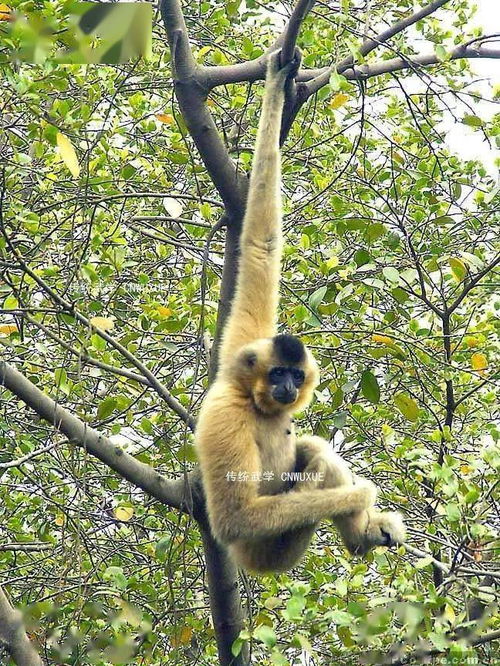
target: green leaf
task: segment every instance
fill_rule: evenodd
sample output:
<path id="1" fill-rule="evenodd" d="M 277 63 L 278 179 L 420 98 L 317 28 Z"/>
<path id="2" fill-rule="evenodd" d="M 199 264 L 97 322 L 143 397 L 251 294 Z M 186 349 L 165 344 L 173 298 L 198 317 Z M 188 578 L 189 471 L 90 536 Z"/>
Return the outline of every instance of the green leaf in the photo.
<path id="1" fill-rule="evenodd" d="M 3 305 L 3 309 L 8 310 L 16 309 L 19 307 L 19 303 L 16 297 L 12 295 L 9 295 L 4 301 Z"/>
<path id="2" fill-rule="evenodd" d="M 448 262 L 454 277 L 459 282 L 463 281 L 467 274 L 467 268 L 465 264 L 461 259 L 452 257 L 448 259 Z"/>
<path id="3" fill-rule="evenodd" d="M 110 416 L 112 412 L 113 412 L 117 405 L 117 399 L 112 397 L 108 397 L 103 400 L 99 405 L 97 411 L 97 415 L 99 419 L 103 420 Z"/>
<path id="4" fill-rule="evenodd" d="M 295 594 L 288 600 L 286 604 L 286 608 L 283 612 L 284 617 L 288 620 L 292 620 L 300 618 L 305 607 L 306 603 L 304 596 Z"/>
<path id="5" fill-rule="evenodd" d="M 387 232 L 385 225 L 377 222 L 378 223 L 371 223 L 368 227 L 365 233 L 365 237 L 369 242 L 373 242 L 379 238 Z"/>
<path id="6" fill-rule="evenodd" d="M 402 393 L 397 393 L 394 398 L 394 403 L 399 410 L 406 419 L 412 422 L 417 421 L 419 414 L 419 409 L 417 404 L 414 399 L 407 395 Z"/>
<path id="7" fill-rule="evenodd" d="M 434 48 L 436 56 L 440 62 L 444 62 L 448 60 L 450 56 L 445 48 L 445 47 L 440 44 L 436 44 Z"/>
<path id="8" fill-rule="evenodd" d="M 122 567 L 113 566 L 109 566 L 105 571 L 103 575 L 103 579 L 111 583 L 115 587 L 122 590 L 126 589 L 128 584 L 128 580 L 124 574 Z"/>
<path id="9" fill-rule="evenodd" d="M 464 498 L 464 502 L 467 504 L 474 504 L 480 496 L 480 490 L 476 487 L 474 488 L 473 488 L 467 492 Z"/>
<path id="10" fill-rule="evenodd" d="M 344 395 L 343 391 L 339 388 L 337 388 L 337 389 L 333 395 L 331 404 L 331 408 L 335 410 L 339 408 L 342 403 L 344 399 Z"/>
<path id="11" fill-rule="evenodd" d="M 391 294 L 396 301 L 401 304 L 404 304 L 409 298 L 408 294 L 402 288 L 398 287 L 397 287 L 391 291 Z"/>
<path id="12" fill-rule="evenodd" d="M 362 373 L 361 380 L 361 390 L 363 395 L 366 399 L 372 403 L 377 404 L 380 400 L 380 388 L 377 380 L 374 374 L 371 371 L 367 370 Z"/>
<path id="13" fill-rule="evenodd" d="M 332 93 L 339 90 L 343 88 L 343 84 L 347 84 L 347 80 L 344 76 L 340 74 L 335 70 L 330 74 L 329 84 Z"/>
<path id="14" fill-rule="evenodd" d="M 369 252 L 363 249 L 361 249 L 356 251 L 353 258 L 358 268 L 370 262 L 371 258 L 371 256 Z"/>
<path id="15" fill-rule="evenodd" d="M 340 430 L 344 428 L 347 418 L 348 413 L 347 411 L 343 411 L 336 414 L 333 419 L 333 423 L 336 428 Z"/>
<path id="16" fill-rule="evenodd" d="M 166 552 L 170 546 L 171 542 L 171 537 L 167 536 L 163 536 L 165 537 L 160 538 L 155 547 L 155 554 L 156 558 L 163 561 L 165 557 Z"/>
<path id="17" fill-rule="evenodd" d="M 273 629 L 267 625 L 262 624 L 255 629 L 253 633 L 254 637 L 261 641 L 269 647 L 273 647 L 276 645 L 277 641 L 276 635 Z"/>
<path id="18" fill-rule="evenodd" d="M 399 273 L 396 268 L 390 267 L 385 267 L 381 270 L 385 278 L 391 282 L 397 284 L 399 283 L 400 277 Z"/>
<path id="19" fill-rule="evenodd" d="M 482 127 L 484 125 L 483 120 L 479 117 L 475 115 L 470 114 L 466 114 L 462 119 L 462 123 L 468 126 L 478 128 L 478 127 Z"/>
<path id="20" fill-rule="evenodd" d="M 460 509 L 458 504 L 453 502 L 449 502 L 445 507 L 447 518 L 452 522 L 457 522 L 461 519 L 461 514 Z"/>
<path id="21" fill-rule="evenodd" d="M 318 306 L 322 301 L 327 291 L 327 286 L 323 286 L 313 292 L 309 298 L 309 304 L 312 309 L 316 310 Z"/>
<path id="22" fill-rule="evenodd" d="M 348 626 L 352 625 L 353 617 L 350 613 L 340 610 L 327 611 L 328 618 L 335 624 L 341 626 Z"/>

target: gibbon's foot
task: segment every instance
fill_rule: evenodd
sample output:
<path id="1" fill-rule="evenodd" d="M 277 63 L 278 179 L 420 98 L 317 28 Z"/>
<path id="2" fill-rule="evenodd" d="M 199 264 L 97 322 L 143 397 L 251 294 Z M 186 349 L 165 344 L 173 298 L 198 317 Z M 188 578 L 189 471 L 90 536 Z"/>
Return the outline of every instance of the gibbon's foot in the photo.
<path id="1" fill-rule="evenodd" d="M 374 509 L 369 509 L 351 517 L 351 521 L 340 521 L 336 518 L 334 522 L 336 523 L 345 545 L 351 554 L 364 555 L 372 548 L 382 545 L 390 547 L 404 543 L 406 536 L 406 531 L 401 514 L 394 512 L 380 512 Z"/>
<path id="2" fill-rule="evenodd" d="M 301 50 L 297 47 L 295 47 L 293 58 L 289 62 L 284 65 L 285 68 L 289 66 L 288 76 L 287 74 L 287 79 L 294 79 L 296 76 L 300 67 L 302 60 L 302 54 Z M 281 57 L 281 51 L 280 53 L 280 59 Z"/>

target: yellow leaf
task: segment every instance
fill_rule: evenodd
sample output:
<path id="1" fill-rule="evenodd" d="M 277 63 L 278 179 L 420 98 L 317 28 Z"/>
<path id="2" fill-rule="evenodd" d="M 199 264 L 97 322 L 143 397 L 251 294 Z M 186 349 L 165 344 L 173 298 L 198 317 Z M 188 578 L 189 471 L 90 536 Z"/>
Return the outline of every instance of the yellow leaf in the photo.
<path id="1" fill-rule="evenodd" d="M 126 621 L 130 625 L 134 627 L 138 627 L 141 623 L 143 618 L 143 614 L 141 610 L 137 607 L 131 604 L 124 600 L 118 600 L 118 604 L 122 609 L 120 615 L 120 619 Z"/>
<path id="2" fill-rule="evenodd" d="M 63 134 L 57 131 L 56 140 L 59 151 L 64 162 L 70 171 L 74 178 L 78 178 L 80 172 L 80 168 L 75 150 L 70 140 Z"/>
<path id="3" fill-rule="evenodd" d="M 65 516 L 61 514 L 58 514 L 55 518 L 55 520 L 54 521 L 57 526 L 62 527 L 65 523 Z"/>
<path id="4" fill-rule="evenodd" d="M 456 617 L 454 610 L 449 604 L 445 604 L 445 606 L 443 614 L 444 619 L 446 619 L 450 624 L 454 624 Z"/>
<path id="5" fill-rule="evenodd" d="M 15 325 L 9 324 L 5 324 L 7 325 L 0 325 L 0 333 L 1 333 L 8 336 L 9 335 L 18 331 L 18 327 Z"/>
<path id="6" fill-rule="evenodd" d="M 163 306 L 158 306 L 157 309 L 158 314 L 163 317 L 168 317 L 172 314 L 172 310 L 170 308 Z"/>
<path id="7" fill-rule="evenodd" d="M 7 21 L 11 19 L 11 11 L 10 7 L 5 4 L 0 3 L 0 21 Z"/>
<path id="8" fill-rule="evenodd" d="M 452 257 L 452 258 L 447 259 L 453 275 L 456 281 L 459 282 L 463 281 L 467 274 L 467 268 L 465 264 L 461 259 Z"/>
<path id="9" fill-rule="evenodd" d="M 480 342 L 480 341 L 477 337 L 473 336 L 466 336 L 464 341 L 467 347 L 471 348 L 479 346 Z"/>
<path id="10" fill-rule="evenodd" d="M 486 356 L 483 353 L 477 352 L 472 355 L 471 360 L 471 364 L 472 368 L 482 374 L 488 367 L 488 361 Z"/>
<path id="11" fill-rule="evenodd" d="M 193 627 L 185 626 L 181 629 L 176 631 L 174 635 L 170 639 L 173 647 L 176 648 L 182 645 L 185 645 L 190 642 L 193 632 Z"/>
<path id="12" fill-rule="evenodd" d="M 337 109 L 344 105 L 349 99 L 349 95 L 348 95 L 344 93 L 338 93 L 336 94 L 335 94 L 330 102 L 330 107 L 333 109 Z"/>
<path id="13" fill-rule="evenodd" d="M 161 122 L 169 125 L 173 124 L 174 120 L 172 115 L 166 114 L 155 114 L 155 117 Z"/>
<path id="14" fill-rule="evenodd" d="M 332 255 L 326 262 L 327 266 L 330 268 L 334 268 L 338 266 L 339 264 L 339 257 L 335 255 Z"/>
<path id="15" fill-rule="evenodd" d="M 90 322 L 92 326 L 101 330 L 106 331 L 110 330 L 114 328 L 114 322 L 112 318 L 106 317 L 101 317 L 97 316 L 90 319 Z"/>
<path id="16" fill-rule="evenodd" d="M 390 346 L 394 344 L 394 342 L 392 338 L 391 337 L 379 334 L 373 334 L 372 337 L 372 341 L 380 344 L 384 344 Z"/>
<path id="17" fill-rule="evenodd" d="M 460 470 L 461 474 L 466 475 L 472 472 L 473 471 L 473 467 L 469 465 L 465 464 L 463 464 L 462 466 L 461 464 Z"/>
<path id="18" fill-rule="evenodd" d="M 126 522 L 130 520 L 134 514 L 134 509 L 131 507 L 117 507 L 115 510 L 115 517 L 119 520 L 123 522 Z"/>
<path id="19" fill-rule="evenodd" d="M 417 404 L 414 399 L 407 395 L 402 393 L 399 393 L 394 396 L 394 403 L 398 409 L 406 419 L 412 422 L 417 421 L 419 414 L 419 409 Z"/>

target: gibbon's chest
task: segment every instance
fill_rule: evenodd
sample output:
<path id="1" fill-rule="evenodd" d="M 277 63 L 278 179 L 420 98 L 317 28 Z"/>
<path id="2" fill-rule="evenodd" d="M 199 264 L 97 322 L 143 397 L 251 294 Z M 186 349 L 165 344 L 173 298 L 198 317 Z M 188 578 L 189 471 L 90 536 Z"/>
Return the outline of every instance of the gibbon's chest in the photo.
<path id="1" fill-rule="evenodd" d="M 296 459 L 296 451 L 294 423 L 289 416 L 280 416 L 274 419 L 258 419 L 256 426 L 256 440 L 260 452 L 262 476 L 259 487 L 259 493 L 265 495 L 281 493 L 288 486 L 287 480 L 282 478 L 282 475 L 294 470 Z"/>

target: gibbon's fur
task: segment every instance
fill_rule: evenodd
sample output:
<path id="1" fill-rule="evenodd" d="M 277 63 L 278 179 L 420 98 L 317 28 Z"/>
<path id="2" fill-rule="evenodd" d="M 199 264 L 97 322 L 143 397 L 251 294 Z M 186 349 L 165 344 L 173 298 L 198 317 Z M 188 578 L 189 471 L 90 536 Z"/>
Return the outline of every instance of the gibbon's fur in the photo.
<path id="1" fill-rule="evenodd" d="M 374 508 L 376 488 L 371 481 L 353 477 L 346 463 L 332 452 L 327 442 L 315 436 L 295 437 L 292 414 L 308 405 L 319 379 L 318 367 L 310 351 L 295 337 L 276 333 L 282 243 L 281 178 L 279 138 L 285 83 L 298 70 L 296 61 L 281 67 L 279 51 L 269 57 L 265 91 L 254 156 L 247 205 L 240 242 L 241 253 L 235 296 L 221 342 L 219 372 L 203 403 L 196 430 L 197 447 L 210 525 L 216 540 L 228 546 L 237 564 L 253 572 L 285 571 L 295 565 L 306 549 L 320 520 L 332 518 L 350 552 L 363 554 L 374 545 L 390 545 L 404 541 L 405 533 L 400 514 L 379 512 Z M 305 472 L 294 484 L 282 479 L 282 473 Z"/>

